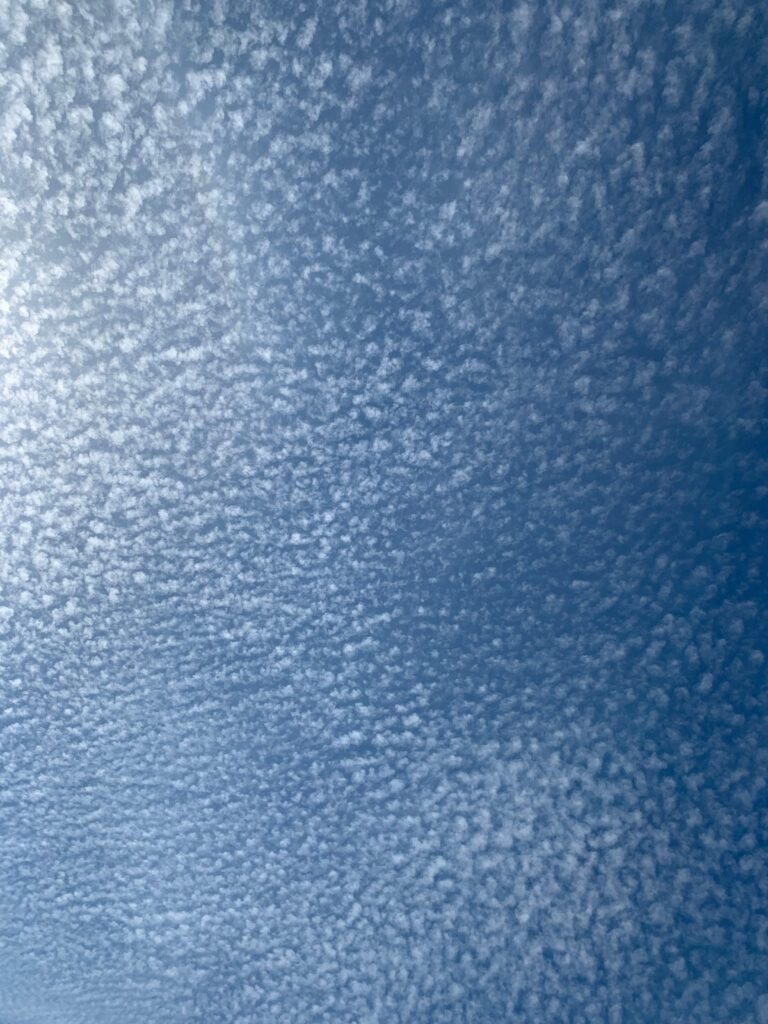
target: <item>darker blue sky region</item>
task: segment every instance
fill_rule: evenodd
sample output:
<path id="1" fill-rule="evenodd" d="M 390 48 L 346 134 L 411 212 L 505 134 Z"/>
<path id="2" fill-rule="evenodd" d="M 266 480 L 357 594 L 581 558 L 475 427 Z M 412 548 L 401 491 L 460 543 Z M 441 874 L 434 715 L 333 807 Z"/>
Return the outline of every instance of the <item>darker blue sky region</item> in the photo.
<path id="1" fill-rule="evenodd" d="M 305 5 L 154 0 L 7 2 L 0 16 L 0 1021 L 67 1024 L 349 1024 L 768 1023 L 768 873 L 766 869 L 766 405 L 768 37 L 764 7 L 753 2 L 387 3 Z"/>

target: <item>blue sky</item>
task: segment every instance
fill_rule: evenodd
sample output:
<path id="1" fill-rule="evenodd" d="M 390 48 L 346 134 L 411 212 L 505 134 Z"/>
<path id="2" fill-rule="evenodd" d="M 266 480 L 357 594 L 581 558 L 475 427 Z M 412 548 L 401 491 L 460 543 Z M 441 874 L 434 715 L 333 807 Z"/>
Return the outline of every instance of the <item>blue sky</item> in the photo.
<path id="1" fill-rule="evenodd" d="M 768 204 L 768 35 L 763 5 L 746 2 L 343 4 L 6 1 L 0 16 L 0 1024 L 468 1024 L 768 1022 L 766 635 Z"/>

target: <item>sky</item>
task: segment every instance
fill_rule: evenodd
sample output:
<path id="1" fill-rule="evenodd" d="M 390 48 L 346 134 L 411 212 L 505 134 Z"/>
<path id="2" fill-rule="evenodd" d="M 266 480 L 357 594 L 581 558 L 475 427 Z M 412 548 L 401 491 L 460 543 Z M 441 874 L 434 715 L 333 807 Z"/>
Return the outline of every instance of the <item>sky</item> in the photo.
<path id="1" fill-rule="evenodd" d="M 419 3 L 407 0 L 298 4 L 145 0 L 4 0 L 0 5 L 0 1024 L 597 1024 L 768 1024 L 767 573 L 768 527 L 768 8 L 746 0 Z"/>

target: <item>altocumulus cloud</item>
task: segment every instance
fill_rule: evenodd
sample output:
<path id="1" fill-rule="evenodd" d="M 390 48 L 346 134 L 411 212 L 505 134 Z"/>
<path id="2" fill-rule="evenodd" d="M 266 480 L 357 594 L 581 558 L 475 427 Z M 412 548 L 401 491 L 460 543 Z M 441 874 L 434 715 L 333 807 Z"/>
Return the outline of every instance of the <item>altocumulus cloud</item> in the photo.
<path id="1" fill-rule="evenodd" d="M 8 1 L 0 9 L 0 1020 L 36 1024 L 322 1024 L 768 1021 L 768 873 L 766 869 L 766 409 L 768 32 L 763 4 L 734 2 L 422 3 L 319 4 Z"/>

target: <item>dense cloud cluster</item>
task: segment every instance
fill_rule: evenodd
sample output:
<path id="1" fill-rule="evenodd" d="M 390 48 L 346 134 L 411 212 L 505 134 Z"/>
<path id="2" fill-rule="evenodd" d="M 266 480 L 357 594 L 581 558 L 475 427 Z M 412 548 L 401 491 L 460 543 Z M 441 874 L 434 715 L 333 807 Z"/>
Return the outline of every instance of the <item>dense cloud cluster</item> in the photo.
<path id="1" fill-rule="evenodd" d="M 76 1024 L 495 1024 L 499 1022 L 768 1022 L 766 639 L 768 214 L 768 35 L 765 8 L 748 0 L 415 3 L 410 0 L 309 5 L 143 0 L 5 0 L 0 18 L 0 1022 Z"/>

